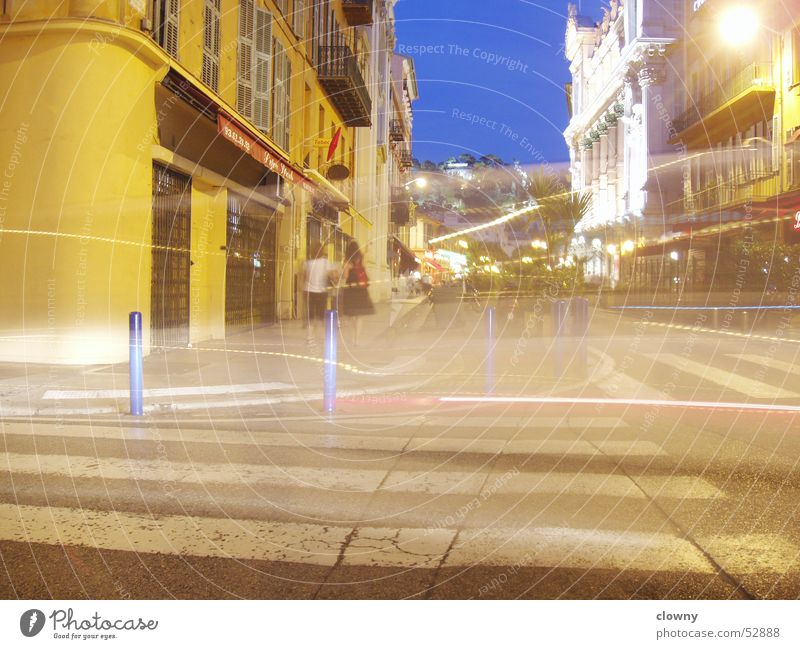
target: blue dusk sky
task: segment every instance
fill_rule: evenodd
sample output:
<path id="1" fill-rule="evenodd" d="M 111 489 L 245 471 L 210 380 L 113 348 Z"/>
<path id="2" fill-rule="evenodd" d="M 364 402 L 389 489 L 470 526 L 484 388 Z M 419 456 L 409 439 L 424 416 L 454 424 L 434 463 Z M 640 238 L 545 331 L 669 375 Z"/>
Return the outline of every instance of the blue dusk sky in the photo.
<path id="1" fill-rule="evenodd" d="M 395 8 L 398 40 L 396 53 L 413 56 L 421 98 L 414 105 L 413 155 L 421 161 L 428 159 L 439 162 L 452 155 L 470 153 L 476 156 L 493 153 L 508 161 L 516 159 L 523 163 L 567 161 L 568 154 L 562 134 L 568 120 L 564 85 L 571 79 L 563 50 L 568 0 L 398 0 Z M 600 0 L 577 2 L 582 13 L 599 18 L 603 4 Z"/>

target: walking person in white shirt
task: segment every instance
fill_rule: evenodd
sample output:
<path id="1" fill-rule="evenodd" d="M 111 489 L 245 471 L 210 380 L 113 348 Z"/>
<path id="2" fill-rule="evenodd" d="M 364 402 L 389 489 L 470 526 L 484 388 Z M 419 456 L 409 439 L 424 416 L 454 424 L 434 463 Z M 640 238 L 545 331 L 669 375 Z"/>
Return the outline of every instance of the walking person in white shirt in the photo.
<path id="1" fill-rule="evenodd" d="M 325 246 L 320 241 L 314 241 L 309 246 L 309 259 L 304 262 L 303 273 L 303 282 L 306 299 L 307 313 L 307 341 L 309 345 L 315 344 L 317 338 L 321 336 L 323 328 L 323 321 L 328 299 L 328 288 L 338 282 L 337 266 L 326 258 Z"/>

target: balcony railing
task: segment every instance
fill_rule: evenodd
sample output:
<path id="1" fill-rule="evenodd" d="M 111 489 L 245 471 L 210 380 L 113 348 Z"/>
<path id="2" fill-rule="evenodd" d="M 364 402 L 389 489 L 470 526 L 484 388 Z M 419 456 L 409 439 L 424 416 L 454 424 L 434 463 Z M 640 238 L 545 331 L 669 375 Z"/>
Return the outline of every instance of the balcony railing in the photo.
<path id="1" fill-rule="evenodd" d="M 315 65 L 319 81 L 334 106 L 348 126 L 365 127 L 371 126 L 371 99 L 358 65 L 356 58 L 348 46 L 324 46 L 318 48 Z"/>
<path id="2" fill-rule="evenodd" d="M 373 8 L 373 4 L 372 0 L 343 0 L 342 6 L 348 25 L 353 26 L 367 25 L 373 22 L 372 14 Z"/>
<path id="3" fill-rule="evenodd" d="M 398 226 L 403 226 L 407 224 L 410 218 L 410 197 L 408 192 L 405 188 L 399 187 L 392 188 L 392 199 L 390 215 L 392 223 Z"/>
<path id="4" fill-rule="evenodd" d="M 394 142 L 400 142 L 405 140 L 405 130 L 403 125 L 403 121 L 399 119 L 392 119 L 390 122 L 390 133 L 389 131 L 390 140 Z"/>
<path id="5" fill-rule="evenodd" d="M 712 209 L 732 208 L 751 202 L 760 202 L 768 200 L 780 193 L 780 179 L 777 173 L 765 169 L 761 169 L 733 179 L 709 185 L 685 197 L 684 206 L 687 211 L 701 212 Z"/>
<path id="6" fill-rule="evenodd" d="M 678 134 L 700 121 L 729 101 L 751 88 L 764 88 L 771 87 L 772 81 L 771 65 L 764 63 L 754 63 L 745 67 L 732 77 L 722 82 L 713 91 L 702 96 L 696 101 L 683 113 L 675 119 L 673 124 Z"/>
<path id="7" fill-rule="evenodd" d="M 395 153 L 401 172 L 411 168 L 413 163 L 411 152 L 406 145 L 398 144 L 395 149 Z"/>

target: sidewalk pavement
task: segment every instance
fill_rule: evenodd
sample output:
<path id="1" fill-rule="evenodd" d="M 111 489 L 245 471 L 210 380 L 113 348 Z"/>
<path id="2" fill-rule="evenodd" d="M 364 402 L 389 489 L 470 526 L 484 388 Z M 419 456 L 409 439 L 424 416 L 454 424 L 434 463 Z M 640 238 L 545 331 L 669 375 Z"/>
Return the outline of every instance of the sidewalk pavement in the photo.
<path id="1" fill-rule="evenodd" d="M 304 321 L 280 322 L 216 340 L 205 341 L 190 347 L 151 354 L 143 359 L 145 413 L 241 407 L 315 401 L 322 399 L 324 358 L 323 342 L 308 345 Z M 129 364 L 73 366 L 17 363 L 0 363 L 0 417 L 107 415 L 123 415 L 129 412 Z M 429 308 L 421 296 L 378 304 L 374 315 L 364 317 L 359 348 L 349 345 L 351 323 L 344 319 L 340 324 L 337 364 L 337 386 L 339 396 L 354 396 L 403 389 L 414 378 L 402 375 L 420 369 L 426 358 L 405 358 L 400 348 L 387 343 L 395 337 L 398 329 L 422 327 Z"/>

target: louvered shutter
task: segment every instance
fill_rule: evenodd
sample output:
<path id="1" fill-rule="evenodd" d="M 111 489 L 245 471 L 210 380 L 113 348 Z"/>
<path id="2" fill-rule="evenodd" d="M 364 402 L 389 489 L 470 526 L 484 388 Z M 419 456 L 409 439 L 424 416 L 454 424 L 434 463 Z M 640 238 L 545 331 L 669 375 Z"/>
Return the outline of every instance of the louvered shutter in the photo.
<path id="1" fill-rule="evenodd" d="M 180 0 L 162 0 L 163 4 L 163 20 L 162 24 L 158 26 L 159 32 L 159 43 L 170 56 L 176 59 L 178 58 L 179 30 Z"/>
<path id="2" fill-rule="evenodd" d="M 203 46 L 202 79 L 205 84 L 214 91 L 218 92 L 219 80 L 219 54 L 220 32 L 220 0 L 206 0 L 204 7 L 204 39 Z"/>
<path id="3" fill-rule="evenodd" d="M 284 148 L 285 118 L 284 112 L 285 108 L 285 98 L 286 94 L 285 77 L 286 70 L 285 63 L 285 51 L 279 40 L 274 40 L 274 87 L 273 106 L 272 137 L 278 144 Z"/>
<path id="4" fill-rule="evenodd" d="M 293 31 L 301 42 L 305 39 L 305 17 L 306 15 L 305 0 L 295 0 L 294 5 L 293 22 Z"/>
<path id="5" fill-rule="evenodd" d="M 290 131 L 291 109 L 291 87 L 292 73 L 291 62 L 288 54 L 284 53 L 285 68 L 284 85 L 285 89 L 284 96 L 284 147 L 288 152 L 290 148 Z"/>
<path id="6" fill-rule="evenodd" d="M 269 129 L 269 124 L 271 109 L 271 75 L 272 49 L 272 17 L 270 13 L 257 7 L 255 13 L 254 49 L 253 80 L 253 121 L 258 128 L 266 133 Z"/>
<path id="7" fill-rule="evenodd" d="M 240 0 L 237 72 L 237 110 L 248 119 L 253 120 L 253 60 L 254 8 L 253 0 Z"/>

